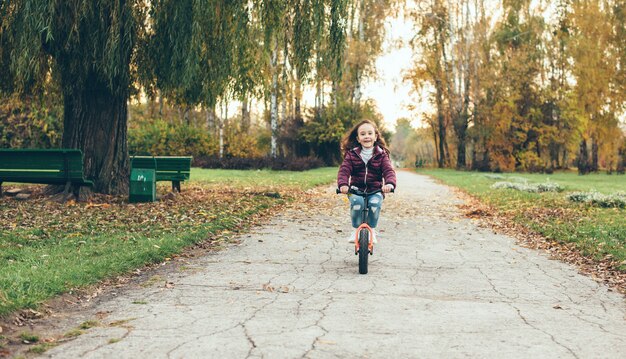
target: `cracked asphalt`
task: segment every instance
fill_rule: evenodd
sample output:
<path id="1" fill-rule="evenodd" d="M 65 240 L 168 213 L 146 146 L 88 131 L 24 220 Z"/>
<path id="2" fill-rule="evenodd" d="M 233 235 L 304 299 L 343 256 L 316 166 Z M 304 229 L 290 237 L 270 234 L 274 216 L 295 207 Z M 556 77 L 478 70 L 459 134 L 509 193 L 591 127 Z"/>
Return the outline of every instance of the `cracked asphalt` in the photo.
<path id="1" fill-rule="evenodd" d="M 168 274 L 163 283 L 124 289 L 117 296 L 100 303 L 87 314 L 106 313 L 99 326 L 44 353 L 47 358 L 397 358 L 490 358 L 626 358 L 626 305 L 624 297 L 580 274 L 572 266 L 553 260 L 538 252 L 518 246 L 512 238 L 497 234 L 464 217 L 456 205 L 462 203 L 449 189 L 424 176 L 399 171 L 397 193 L 387 196 L 379 225 L 380 239 L 370 260 L 369 275 L 359 275 L 353 248 L 346 240 L 350 226 L 346 202 L 330 188 L 305 209 L 292 208 L 276 216 L 268 223 L 240 236 L 241 243 L 198 259 Z"/>

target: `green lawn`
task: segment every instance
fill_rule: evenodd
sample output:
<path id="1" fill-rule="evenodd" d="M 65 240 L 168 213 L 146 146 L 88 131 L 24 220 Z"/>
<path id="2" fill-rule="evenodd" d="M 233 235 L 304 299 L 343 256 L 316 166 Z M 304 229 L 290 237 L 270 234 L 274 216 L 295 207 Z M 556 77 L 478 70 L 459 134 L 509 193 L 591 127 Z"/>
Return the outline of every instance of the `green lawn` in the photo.
<path id="1" fill-rule="evenodd" d="M 337 168 L 326 168 L 303 172 L 206 170 L 193 168 L 190 182 L 182 183 L 182 193 L 174 198 L 151 203 L 127 204 L 128 197 L 115 197 L 97 196 L 87 203 L 58 203 L 49 201 L 44 197 L 36 197 L 26 201 L 18 201 L 8 197 L 0 198 L 0 317 L 23 308 L 36 308 L 39 304 L 55 295 L 92 284 L 109 277 L 128 272 L 150 263 L 161 262 L 190 246 L 254 224 L 255 215 L 262 213 L 268 214 L 271 209 L 300 195 L 302 191 L 318 185 L 334 182 Z M 158 191 L 163 196 L 169 189 L 169 183 L 159 182 Z M 269 190 L 283 194 L 279 199 L 274 195 L 266 195 Z"/>
<path id="2" fill-rule="evenodd" d="M 618 270 L 626 271 L 626 208 L 603 208 L 584 203 L 571 202 L 566 197 L 567 193 L 578 191 L 595 191 L 606 194 L 626 191 L 626 176 L 596 174 L 580 176 L 575 173 L 557 173 L 549 175 L 533 174 L 490 174 L 449 170 L 424 169 L 417 172 L 432 176 L 447 184 L 460 188 L 517 222 L 541 233 L 547 238 L 564 243 L 573 243 L 583 254 L 598 260 L 611 260 Z M 494 189 L 490 187 L 498 181 L 544 183 L 549 180 L 565 187 L 563 192 L 530 193 L 509 189 Z"/>
<path id="3" fill-rule="evenodd" d="M 337 168 L 333 167 L 326 167 L 303 172 L 260 170 L 233 170 L 211 169 L 192 168 L 191 175 L 191 180 L 199 182 L 218 185 L 226 185 L 238 188 L 247 188 L 259 186 L 271 187 L 272 186 L 289 187 L 289 189 L 304 188 L 310 188 L 318 185 L 330 183 L 337 176 Z"/>

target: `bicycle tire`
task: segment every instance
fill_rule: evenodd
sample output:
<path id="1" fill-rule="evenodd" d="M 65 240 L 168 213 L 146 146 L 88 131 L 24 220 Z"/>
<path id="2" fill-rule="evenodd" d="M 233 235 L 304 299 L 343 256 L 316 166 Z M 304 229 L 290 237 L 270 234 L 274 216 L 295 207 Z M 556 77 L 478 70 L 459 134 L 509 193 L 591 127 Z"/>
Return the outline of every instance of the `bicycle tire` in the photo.
<path id="1" fill-rule="evenodd" d="M 359 232 L 359 251 L 358 255 L 359 259 L 359 274 L 367 274 L 368 272 L 369 240 L 369 234 L 368 230 L 364 229 Z"/>

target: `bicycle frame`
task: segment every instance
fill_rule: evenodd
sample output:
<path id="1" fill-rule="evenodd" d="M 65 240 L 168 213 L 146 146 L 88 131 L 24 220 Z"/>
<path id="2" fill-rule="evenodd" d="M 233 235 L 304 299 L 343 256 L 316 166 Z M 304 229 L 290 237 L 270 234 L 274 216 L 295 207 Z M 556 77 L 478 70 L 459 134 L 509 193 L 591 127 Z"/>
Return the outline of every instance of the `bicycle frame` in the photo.
<path id="1" fill-rule="evenodd" d="M 368 274 L 368 256 L 373 254 L 373 248 L 374 244 L 373 237 L 373 228 L 367 223 L 369 212 L 369 196 L 383 191 L 381 189 L 371 192 L 364 192 L 355 187 L 351 187 L 347 193 L 360 196 L 364 198 L 364 204 L 361 210 L 361 224 L 357 228 L 354 239 L 355 247 L 355 255 L 359 255 L 359 274 Z M 364 248 L 365 244 L 367 239 L 367 248 Z M 339 189 L 337 189 L 337 194 L 341 193 Z M 366 233 L 368 237 L 364 237 Z"/>
<path id="2" fill-rule="evenodd" d="M 364 205 L 362 209 L 362 216 L 361 225 L 356 229 L 355 234 L 355 254 L 358 254 L 360 248 L 359 237 L 360 232 L 364 229 L 368 231 L 368 251 L 370 254 L 373 253 L 373 230 L 367 222 L 367 218 L 369 213 L 368 197 L 376 193 L 382 192 L 381 190 L 377 190 L 372 192 L 366 192 L 360 191 L 356 189 L 351 188 L 349 191 L 351 194 L 360 196 L 364 198 Z"/>

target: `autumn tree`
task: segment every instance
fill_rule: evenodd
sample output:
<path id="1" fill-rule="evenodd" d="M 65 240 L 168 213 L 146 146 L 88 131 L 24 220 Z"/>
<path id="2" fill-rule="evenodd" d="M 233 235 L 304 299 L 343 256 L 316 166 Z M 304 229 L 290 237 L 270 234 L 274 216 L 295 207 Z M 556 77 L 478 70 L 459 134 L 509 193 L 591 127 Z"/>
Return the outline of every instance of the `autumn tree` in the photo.
<path id="1" fill-rule="evenodd" d="M 447 60 L 449 48 L 449 26 L 448 9 L 442 0 L 434 0 L 428 7 L 429 12 L 420 12 L 412 14 L 418 25 L 418 35 L 413 43 L 414 50 L 422 52 L 422 56 L 416 62 L 408 77 L 416 89 L 424 88 L 427 83 L 427 88 L 434 88 L 433 101 L 436 112 L 435 118 L 432 122 L 435 126 L 433 131 L 434 141 L 437 145 L 437 163 L 440 168 L 447 166 L 450 162 L 447 138 L 450 118 L 446 100 L 447 81 L 446 72 L 448 65 Z"/>
<path id="2" fill-rule="evenodd" d="M 572 2 L 571 18 L 573 34 L 572 54 L 574 61 L 572 73 L 576 80 L 574 90 L 578 108 L 583 115 L 579 132 L 580 140 L 579 151 L 577 161 L 579 173 L 598 170 L 598 151 L 603 142 L 610 140 L 617 132 L 617 122 L 614 111 L 619 109 L 619 101 L 612 90 L 616 73 L 616 61 L 615 52 L 610 51 L 610 41 L 614 30 L 609 20 L 607 3 L 587 0 L 577 0 Z"/>

